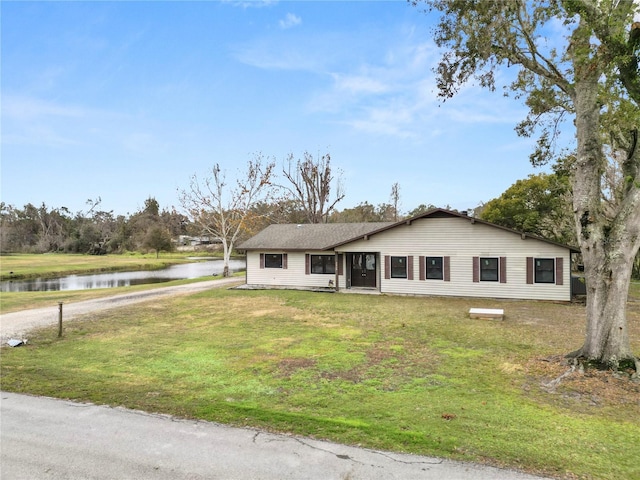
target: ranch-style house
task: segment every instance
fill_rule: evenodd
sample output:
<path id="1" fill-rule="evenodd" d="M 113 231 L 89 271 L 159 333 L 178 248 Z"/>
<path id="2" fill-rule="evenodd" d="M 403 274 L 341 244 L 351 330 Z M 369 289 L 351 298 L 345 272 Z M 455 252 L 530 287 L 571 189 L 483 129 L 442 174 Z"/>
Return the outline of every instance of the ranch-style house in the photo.
<path id="1" fill-rule="evenodd" d="M 442 209 L 434 209 L 415 217 L 395 223 L 307 224 L 273 224 L 240 245 L 238 249 L 246 251 L 247 266 L 246 279 L 247 287 L 264 288 L 299 288 L 357 292 L 370 291 L 388 294 L 426 295 L 570 301 L 572 297 L 571 286 L 572 253 L 580 253 L 578 249 L 519 232 L 462 214 Z"/>

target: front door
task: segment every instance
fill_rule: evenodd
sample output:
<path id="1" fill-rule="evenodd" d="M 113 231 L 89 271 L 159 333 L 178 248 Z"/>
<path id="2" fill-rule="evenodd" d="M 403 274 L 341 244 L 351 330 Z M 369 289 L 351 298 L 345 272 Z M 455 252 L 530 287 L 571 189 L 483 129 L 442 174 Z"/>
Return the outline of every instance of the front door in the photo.
<path id="1" fill-rule="evenodd" d="M 375 288 L 377 284 L 376 259 L 376 253 L 355 253 L 350 254 L 351 266 L 351 287 L 366 287 Z"/>

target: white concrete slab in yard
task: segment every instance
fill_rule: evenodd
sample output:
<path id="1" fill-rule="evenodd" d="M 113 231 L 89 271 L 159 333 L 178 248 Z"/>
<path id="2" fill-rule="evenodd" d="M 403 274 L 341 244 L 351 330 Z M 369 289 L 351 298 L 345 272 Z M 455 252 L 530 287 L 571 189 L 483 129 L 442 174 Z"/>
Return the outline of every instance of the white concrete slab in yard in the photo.
<path id="1" fill-rule="evenodd" d="M 471 308 L 469 311 L 470 318 L 498 319 L 501 320 L 504 318 L 504 309 L 497 309 L 475 308 Z"/>

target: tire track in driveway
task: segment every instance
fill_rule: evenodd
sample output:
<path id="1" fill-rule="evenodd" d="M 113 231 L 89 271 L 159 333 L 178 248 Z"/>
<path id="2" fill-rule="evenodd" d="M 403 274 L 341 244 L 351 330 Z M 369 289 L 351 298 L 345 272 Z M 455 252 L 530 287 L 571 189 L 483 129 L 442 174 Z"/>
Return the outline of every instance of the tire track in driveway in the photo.
<path id="1" fill-rule="evenodd" d="M 183 285 L 163 287 L 137 292 L 132 292 L 94 299 L 65 304 L 63 308 L 64 321 L 71 320 L 83 315 L 126 306 L 151 300 L 171 296 L 192 294 L 215 288 L 227 287 L 243 283 L 244 279 L 240 277 L 211 280 Z M 0 344 L 5 345 L 9 338 L 23 338 L 31 329 L 58 324 L 58 305 L 54 306 L 19 311 L 0 315 Z"/>

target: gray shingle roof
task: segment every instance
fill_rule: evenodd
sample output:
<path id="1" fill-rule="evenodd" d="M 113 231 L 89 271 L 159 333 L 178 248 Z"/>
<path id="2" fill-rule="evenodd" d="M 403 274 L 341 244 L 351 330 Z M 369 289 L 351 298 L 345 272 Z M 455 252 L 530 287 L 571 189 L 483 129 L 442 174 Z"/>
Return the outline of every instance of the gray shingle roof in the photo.
<path id="1" fill-rule="evenodd" d="M 295 251 L 332 249 L 369 234 L 378 234 L 402 224 L 410 224 L 414 221 L 424 218 L 453 217 L 462 218 L 473 223 L 477 222 L 520 235 L 532 238 L 568 249 L 575 253 L 581 252 L 578 248 L 562 244 L 529 234 L 520 232 L 456 212 L 436 208 L 412 218 L 402 220 L 396 223 L 392 222 L 317 224 L 273 224 L 237 247 L 240 250 L 284 250 Z"/>
<path id="2" fill-rule="evenodd" d="M 278 250 L 323 250 L 337 244 L 347 241 L 393 224 L 392 222 L 370 222 L 368 223 L 346 223 L 324 224 L 274 224 L 269 226 L 237 247 L 240 250 L 255 250 L 260 249 L 267 250 L 271 249 Z"/>

